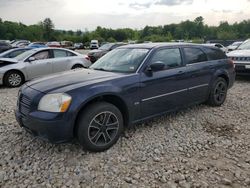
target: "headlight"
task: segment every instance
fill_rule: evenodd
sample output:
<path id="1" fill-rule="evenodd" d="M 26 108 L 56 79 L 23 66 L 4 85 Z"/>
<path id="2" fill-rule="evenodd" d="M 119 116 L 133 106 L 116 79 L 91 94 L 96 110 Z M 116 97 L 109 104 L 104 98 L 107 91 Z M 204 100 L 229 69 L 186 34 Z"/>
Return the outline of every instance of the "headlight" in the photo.
<path id="1" fill-rule="evenodd" d="M 40 101 L 38 106 L 38 110 L 42 111 L 53 112 L 66 112 L 70 105 L 72 98 L 72 97 L 64 93 L 57 93 L 55 94 L 48 94 L 42 97 Z"/>

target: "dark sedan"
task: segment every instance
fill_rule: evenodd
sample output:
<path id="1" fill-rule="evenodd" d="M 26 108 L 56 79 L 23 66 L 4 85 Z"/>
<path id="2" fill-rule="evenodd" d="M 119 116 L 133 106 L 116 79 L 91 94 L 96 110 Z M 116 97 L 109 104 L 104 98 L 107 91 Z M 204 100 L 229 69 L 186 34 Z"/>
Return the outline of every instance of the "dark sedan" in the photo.
<path id="1" fill-rule="evenodd" d="M 20 89 L 18 99 L 16 113 L 16 117 L 19 124 L 31 133 L 55 143 L 68 141 L 76 137 L 84 148 L 93 151 L 102 151 L 107 149 L 117 142 L 124 128 L 132 124 L 143 121 L 150 118 L 193 105 L 206 102 L 212 106 L 221 106 L 225 101 L 228 89 L 233 85 L 235 78 L 234 64 L 220 49 L 212 47 L 197 45 L 173 43 L 158 44 L 150 43 L 152 44 L 131 45 L 120 47 L 107 54 L 100 59 L 88 69 L 75 70 L 41 78 L 27 83 Z"/>
<path id="2" fill-rule="evenodd" d="M 6 42 L 2 41 L 0 41 L 0 53 L 1 53 L 8 50 L 12 48 L 12 46 Z"/>
<path id="3" fill-rule="evenodd" d="M 90 60 L 93 64 L 95 62 L 100 58 L 110 51 L 116 48 L 127 44 L 125 43 L 109 43 L 105 44 L 99 48 L 94 50 L 92 50 L 87 54 L 90 59 Z"/>

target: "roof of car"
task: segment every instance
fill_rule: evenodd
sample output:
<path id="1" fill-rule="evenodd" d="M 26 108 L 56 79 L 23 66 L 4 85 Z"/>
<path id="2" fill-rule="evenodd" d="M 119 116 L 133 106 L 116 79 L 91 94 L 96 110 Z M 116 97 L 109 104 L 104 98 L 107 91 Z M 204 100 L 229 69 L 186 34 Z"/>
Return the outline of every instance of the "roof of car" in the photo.
<path id="1" fill-rule="evenodd" d="M 199 44 L 187 43 L 171 42 L 167 42 L 165 43 L 149 43 L 135 44 L 131 44 L 124 46 L 118 47 L 121 48 L 145 48 L 150 49 L 159 47 L 172 46 L 202 46 Z"/>

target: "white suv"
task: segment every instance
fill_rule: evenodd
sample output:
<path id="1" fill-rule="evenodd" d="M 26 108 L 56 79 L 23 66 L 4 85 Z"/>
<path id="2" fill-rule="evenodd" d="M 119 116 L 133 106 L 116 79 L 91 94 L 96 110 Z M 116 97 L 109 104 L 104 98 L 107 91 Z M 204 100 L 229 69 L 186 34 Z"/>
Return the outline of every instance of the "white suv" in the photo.
<path id="1" fill-rule="evenodd" d="M 227 53 L 227 56 L 233 60 L 235 64 L 235 68 L 237 76 L 238 75 L 250 75 L 250 39 L 248 39 L 240 45 L 237 49 L 237 50 Z"/>

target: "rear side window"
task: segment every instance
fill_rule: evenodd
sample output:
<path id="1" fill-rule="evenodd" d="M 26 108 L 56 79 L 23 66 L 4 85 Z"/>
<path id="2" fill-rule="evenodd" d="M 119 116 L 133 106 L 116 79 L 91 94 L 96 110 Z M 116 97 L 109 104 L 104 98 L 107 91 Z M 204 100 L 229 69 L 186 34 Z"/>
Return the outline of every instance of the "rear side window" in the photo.
<path id="1" fill-rule="evenodd" d="M 208 48 L 205 49 L 205 50 L 207 54 L 208 58 L 208 60 L 215 60 L 222 59 L 226 59 L 226 56 L 224 52 L 218 49 Z"/>
<path id="2" fill-rule="evenodd" d="M 67 57 L 67 52 L 63 50 L 53 50 L 54 54 L 54 58 L 58 58 Z"/>
<path id="3" fill-rule="evenodd" d="M 201 49 L 197 48 L 183 48 L 183 49 L 185 56 L 186 60 L 186 64 L 191 64 L 207 61 L 207 57 L 206 55 Z"/>
<path id="4" fill-rule="evenodd" d="M 182 65 L 182 60 L 180 52 L 181 51 L 177 48 L 173 48 L 175 49 L 163 49 L 159 50 L 156 52 L 151 60 L 151 64 L 158 62 L 164 63 L 165 65 L 165 69 L 177 67 Z"/>
<path id="5" fill-rule="evenodd" d="M 75 56 L 77 55 L 71 52 L 67 51 L 67 56 Z"/>

